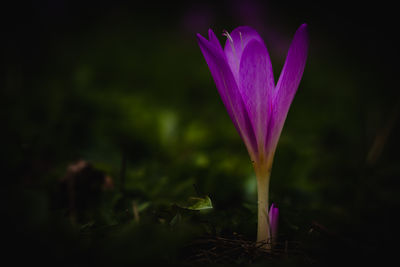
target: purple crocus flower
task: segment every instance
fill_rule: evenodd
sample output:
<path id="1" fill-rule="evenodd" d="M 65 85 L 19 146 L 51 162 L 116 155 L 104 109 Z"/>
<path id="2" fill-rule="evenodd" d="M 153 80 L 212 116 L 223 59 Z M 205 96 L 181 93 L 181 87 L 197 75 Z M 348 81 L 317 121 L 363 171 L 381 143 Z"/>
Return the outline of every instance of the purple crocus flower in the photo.
<path id="1" fill-rule="evenodd" d="M 269 216 L 270 228 L 271 238 L 273 243 L 276 242 L 278 231 L 279 210 L 280 209 L 273 203 L 272 203 L 269 210 Z"/>
<path id="2" fill-rule="evenodd" d="M 257 179 L 258 197 L 258 228 L 257 241 L 269 242 L 270 236 L 268 214 L 268 200 L 269 182 L 273 159 L 277 144 L 290 106 L 298 87 L 304 70 L 308 48 L 308 38 L 307 25 L 303 24 L 296 31 L 283 68 L 277 83 L 275 84 L 271 62 L 267 49 L 262 39 L 255 30 L 247 26 L 238 27 L 230 33 L 224 33 L 227 39 L 223 49 L 213 31 L 209 30 L 209 41 L 197 33 L 199 46 L 204 56 L 223 102 L 234 125 L 244 142 L 254 166 Z"/>

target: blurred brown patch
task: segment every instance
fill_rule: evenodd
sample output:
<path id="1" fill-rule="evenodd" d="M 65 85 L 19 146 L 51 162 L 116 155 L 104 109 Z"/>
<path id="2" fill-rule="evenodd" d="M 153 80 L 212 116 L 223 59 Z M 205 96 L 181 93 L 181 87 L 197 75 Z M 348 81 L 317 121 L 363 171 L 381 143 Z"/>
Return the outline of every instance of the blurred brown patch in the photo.
<path id="1" fill-rule="evenodd" d="M 68 215 L 73 223 L 80 222 L 84 222 L 91 219 L 96 209 L 100 205 L 103 193 L 106 191 L 113 190 L 114 186 L 114 183 L 112 178 L 101 171 L 94 168 L 91 164 L 84 160 L 79 160 L 68 165 L 65 176 L 62 177 L 60 181 L 61 192 L 64 206 L 68 209 Z"/>

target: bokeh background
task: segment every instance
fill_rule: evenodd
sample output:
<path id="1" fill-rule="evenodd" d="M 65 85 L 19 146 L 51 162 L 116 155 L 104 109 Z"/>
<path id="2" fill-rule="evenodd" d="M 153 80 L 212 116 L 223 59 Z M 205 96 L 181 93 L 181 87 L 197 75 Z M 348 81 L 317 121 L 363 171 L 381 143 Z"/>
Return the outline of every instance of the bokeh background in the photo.
<path id="1" fill-rule="evenodd" d="M 276 153 L 271 180 L 270 197 L 280 208 L 279 240 L 298 243 L 302 252 L 273 262 L 280 266 L 293 266 L 301 264 L 338 264 L 350 258 L 356 263 L 387 259 L 397 249 L 399 198 L 399 104 L 397 30 L 395 9 L 384 1 L 358 4 L 341 1 L 324 4 L 313 1 L 282 2 L 274 1 L 238 1 L 144 2 L 106 1 L 86 2 L 54 1 L 15 2 L 2 8 L 3 78 L 1 87 L 2 177 L 0 189 L 3 252 L 16 262 L 26 261 L 63 266 L 113 265 L 117 266 L 147 263 L 179 264 L 187 258 L 185 246 L 203 234 L 230 235 L 237 233 L 250 240 L 256 237 L 256 181 L 248 155 L 223 106 L 196 40 L 196 32 L 205 35 L 211 27 L 222 42 L 226 42 L 221 32 L 242 25 L 252 26 L 262 35 L 269 50 L 277 80 L 294 33 L 301 23 L 308 22 L 310 35 L 310 52 L 303 78 L 287 118 Z M 188 198 L 205 196 L 210 198 L 213 208 L 201 211 L 189 210 Z"/>

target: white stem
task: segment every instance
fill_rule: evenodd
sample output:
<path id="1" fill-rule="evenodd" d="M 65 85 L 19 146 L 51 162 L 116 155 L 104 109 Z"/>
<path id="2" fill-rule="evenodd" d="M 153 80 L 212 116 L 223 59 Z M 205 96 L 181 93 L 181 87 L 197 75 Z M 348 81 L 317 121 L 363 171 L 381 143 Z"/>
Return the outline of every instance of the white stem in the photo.
<path id="1" fill-rule="evenodd" d="M 269 194 L 269 183 L 270 177 L 268 175 L 261 177 L 257 177 L 257 181 L 258 203 L 258 222 L 257 241 L 260 242 L 270 243 L 270 227 L 268 211 L 269 201 L 268 202 Z"/>
<path id="2" fill-rule="evenodd" d="M 264 164 L 259 165 L 257 164 L 254 165 L 257 181 L 258 205 L 258 223 L 257 238 L 257 242 L 264 242 L 265 244 L 263 247 L 267 249 L 271 249 L 271 238 L 269 217 L 268 213 L 269 205 L 269 187 L 272 161 L 269 161 Z"/>

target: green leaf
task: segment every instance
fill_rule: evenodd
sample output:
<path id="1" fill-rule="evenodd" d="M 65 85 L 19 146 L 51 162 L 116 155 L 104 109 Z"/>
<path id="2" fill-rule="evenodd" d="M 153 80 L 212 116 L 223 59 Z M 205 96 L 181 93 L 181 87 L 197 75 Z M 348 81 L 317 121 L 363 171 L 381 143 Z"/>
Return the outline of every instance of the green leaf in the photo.
<path id="1" fill-rule="evenodd" d="M 182 205 L 177 205 L 180 207 L 185 209 L 194 210 L 204 210 L 211 209 L 213 208 L 211 199 L 207 196 L 203 197 L 190 197 L 186 203 Z"/>

